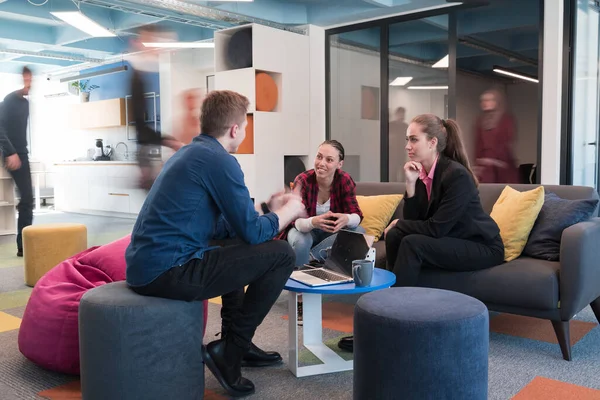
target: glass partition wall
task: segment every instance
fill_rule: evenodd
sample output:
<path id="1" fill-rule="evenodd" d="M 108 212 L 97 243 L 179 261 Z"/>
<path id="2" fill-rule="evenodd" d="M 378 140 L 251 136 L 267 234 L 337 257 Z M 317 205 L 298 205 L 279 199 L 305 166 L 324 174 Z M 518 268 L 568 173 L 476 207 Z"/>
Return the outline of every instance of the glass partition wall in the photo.
<path id="1" fill-rule="evenodd" d="M 426 18 L 393 24 L 389 28 L 388 60 L 389 70 L 389 115 L 388 144 L 389 164 L 388 181 L 404 182 L 403 167 L 408 158 L 404 149 L 406 142 L 406 133 L 410 120 L 420 114 L 431 113 L 443 118 L 448 118 L 449 53 L 448 15 L 444 15 L 433 18 Z"/>
<path id="2" fill-rule="evenodd" d="M 571 166 L 572 166 L 570 183 L 577 185 L 592 186 L 598 189 L 600 185 L 598 158 L 598 140 L 600 125 L 600 83 L 599 79 L 600 73 L 600 28 L 599 7 L 594 1 L 584 0 L 573 1 L 574 50 L 571 81 L 572 98 L 571 105 L 572 109 L 571 116 Z"/>
<path id="3" fill-rule="evenodd" d="M 406 131 L 411 119 L 420 114 L 431 113 L 443 118 L 456 119 L 463 131 L 463 139 L 472 165 L 477 165 L 482 145 L 498 148 L 497 154 L 505 155 L 512 166 L 511 174 L 488 174 L 487 178 L 497 183 L 529 183 L 536 180 L 535 167 L 539 162 L 538 139 L 541 132 L 538 111 L 539 95 L 538 57 L 541 26 L 539 0 L 507 0 L 476 6 L 470 3 L 446 9 L 431 10 L 409 15 L 326 30 L 327 138 L 339 140 L 347 150 L 344 169 L 350 172 L 355 181 L 404 181 L 403 166 L 407 160 L 405 151 Z M 490 89 L 496 90 L 491 108 L 483 104 L 483 94 Z"/>

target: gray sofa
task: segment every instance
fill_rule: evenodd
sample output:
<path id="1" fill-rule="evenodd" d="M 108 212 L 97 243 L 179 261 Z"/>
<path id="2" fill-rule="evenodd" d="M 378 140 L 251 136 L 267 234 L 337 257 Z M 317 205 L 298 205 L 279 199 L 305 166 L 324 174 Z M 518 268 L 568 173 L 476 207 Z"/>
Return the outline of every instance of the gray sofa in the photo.
<path id="1" fill-rule="evenodd" d="M 600 218 L 597 218 L 598 208 L 594 216 L 591 220 L 574 225 L 564 230 L 562 236 L 560 254 L 560 263 L 524 257 L 484 270 L 473 272 L 454 272 L 433 268 L 424 268 L 419 279 L 418 286 L 446 289 L 463 293 L 474 297 L 486 303 L 488 310 L 547 319 L 552 323 L 565 360 L 571 360 L 569 321 L 589 304 L 600 323 Z M 404 190 L 404 183 L 358 182 L 356 190 L 357 195 L 402 194 Z M 544 190 L 552 192 L 565 199 L 581 199 L 598 198 L 598 194 L 592 187 L 546 185 Z M 490 213 L 494 204 L 506 185 L 502 184 L 481 184 L 479 188 L 482 204 L 485 211 Z M 385 268 L 385 241 L 375 242 L 377 256 L 376 265 L 381 268 Z M 510 186 L 519 191 L 530 190 L 539 185 L 516 184 Z M 391 219 L 402 218 L 402 201 Z"/>

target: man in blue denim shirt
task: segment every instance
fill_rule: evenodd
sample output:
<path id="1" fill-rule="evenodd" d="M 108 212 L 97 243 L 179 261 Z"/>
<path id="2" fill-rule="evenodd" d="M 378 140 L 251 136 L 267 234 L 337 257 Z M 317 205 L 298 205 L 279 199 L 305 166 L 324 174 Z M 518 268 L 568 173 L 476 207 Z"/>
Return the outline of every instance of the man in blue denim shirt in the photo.
<path id="1" fill-rule="evenodd" d="M 188 301 L 200 301 L 219 296 L 223 297 L 223 337 L 207 345 L 203 352 L 205 363 L 231 396 L 244 396 L 254 393 L 254 384 L 241 376 L 242 361 L 253 362 L 257 365 L 264 365 L 274 360 L 281 361 L 279 354 L 264 352 L 252 344 L 253 334 L 279 296 L 294 267 L 295 253 L 286 241 L 271 240 L 292 221 L 304 214 L 304 207 L 298 194 L 282 193 L 272 196 L 269 205 L 263 205 L 260 209 L 268 208 L 270 212 L 263 215 L 255 209 L 244 181 L 243 173 L 236 159 L 230 153 L 235 153 L 245 137 L 246 114 L 249 103 L 247 98 L 231 91 L 216 91 L 210 93 L 203 102 L 201 120 L 202 134 L 196 137 L 191 144 L 180 149 L 166 164 L 151 189 L 136 221 L 126 253 L 128 285 L 139 294 Z M 211 240 L 237 237 L 242 244 L 226 247 L 210 246 Z M 243 288 L 247 285 L 247 291 L 243 295 Z"/>

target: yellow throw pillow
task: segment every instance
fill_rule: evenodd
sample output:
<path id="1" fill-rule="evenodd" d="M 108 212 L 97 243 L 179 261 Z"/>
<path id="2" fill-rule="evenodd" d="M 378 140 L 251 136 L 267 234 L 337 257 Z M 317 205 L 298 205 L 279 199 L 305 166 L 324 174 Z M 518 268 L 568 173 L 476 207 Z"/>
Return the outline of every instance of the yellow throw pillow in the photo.
<path id="1" fill-rule="evenodd" d="M 544 187 L 541 186 L 529 191 L 520 192 L 507 185 L 494 205 L 490 215 L 499 226 L 502 239 L 505 249 L 505 261 L 510 261 L 515 259 L 520 256 L 527 242 L 530 233 L 541 209 L 544 202 Z"/>
<path id="2" fill-rule="evenodd" d="M 366 233 L 375 237 L 375 242 L 377 242 L 385 230 L 404 195 L 393 195 L 360 196 L 356 196 L 360 208 L 363 214 L 363 219 L 360 225 L 366 230 Z"/>

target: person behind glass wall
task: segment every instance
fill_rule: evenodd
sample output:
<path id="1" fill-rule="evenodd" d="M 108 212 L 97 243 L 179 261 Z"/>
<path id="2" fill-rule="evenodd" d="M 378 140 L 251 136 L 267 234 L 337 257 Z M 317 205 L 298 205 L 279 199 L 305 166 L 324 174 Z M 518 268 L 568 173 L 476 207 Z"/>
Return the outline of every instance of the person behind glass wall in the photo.
<path id="1" fill-rule="evenodd" d="M 513 143 L 515 139 L 516 125 L 514 119 L 507 110 L 505 98 L 502 92 L 498 90 L 492 89 L 483 93 L 480 98 L 481 114 L 477 119 L 475 126 L 476 148 L 475 152 L 476 160 L 474 169 L 480 182 L 485 183 L 518 183 L 519 179 L 513 151 Z"/>
<path id="2" fill-rule="evenodd" d="M 403 166 L 405 158 L 401 152 L 399 151 L 404 145 L 408 125 L 405 121 L 406 111 L 405 107 L 397 107 L 394 113 L 394 120 L 391 121 L 389 125 L 389 181 L 400 181 L 402 177 Z"/>
<path id="3" fill-rule="evenodd" d="M 9 172 L 17 187 L 20 197 L 19 203 L 17 207 L 18 212 L 17 243 L 17 256 L 22 257 L 23 253 L 22 232 L 23 228 L 32 224 L 33 220 L 33 196 L 32 181 L 28 156 L 27 129 L 29 117 L 29 101 L 25 96 L 29 95 L 32 82 L 32 71 L 27 67 L 22 68 L 23 88 L 15 91 L 6 96 L 0 108 L 0 147 L 6 168 Z"/>
<path id="4" fill-rule="evenodd" d="M 160 41 L 160 30 L 154 26 L 148 25 L 139 28 L 135 37 L 131 42 L 134 51 L 142 52 L 132 59 L 131 96 L 131 102 L 137 136 L 138 148 L 138 164 L 141 172 L 140 187 L 146 190 L 150 189 L 162 167 L 160 147 L 165 146 L 177 151 L 182 146 L 181 142 L 170 136 L 161 134 L 161 132 L 153 129 L 154 122 L 149 120 L 158 118 L 157 110 L 147 109 L 150 102 L 146 101 L 145 95 L 148 91 L 148 74 L 158 74 L 158 53 L 145 47 L 143 43 L 152 43 Z"/>
<path id="5" fill-rule="evenodd" d="M 473 271 L 500 265 L 504 259 L 504 247 L 497 224 L 483 209 L 480 201 L 476 179 L 471 169 L 461 138 L 460 128 L 454 120 L 443 120 L 433 114 L 424 114 L 416 117 L 410 123 L 406 137 L 407 141 L 406 148 L 409 160 L 404 167 L 406 187 L 404 198 L 403 219 L 392 221 L 384 231 L 386 248 L 387 266 L 396 276 L 395 286 L 416 286 L 422 266 L 458 271 Z"/>

